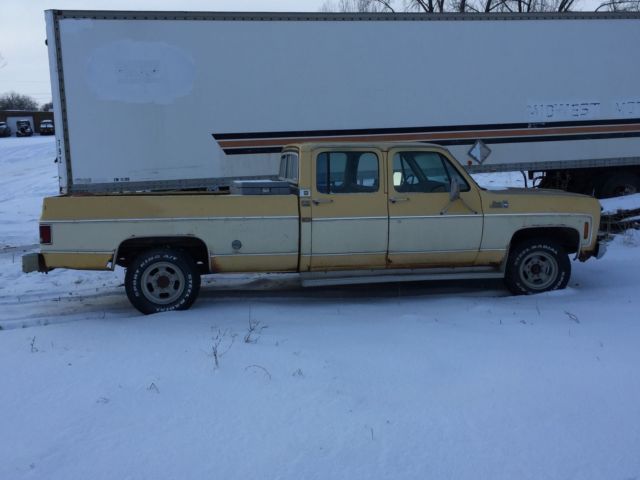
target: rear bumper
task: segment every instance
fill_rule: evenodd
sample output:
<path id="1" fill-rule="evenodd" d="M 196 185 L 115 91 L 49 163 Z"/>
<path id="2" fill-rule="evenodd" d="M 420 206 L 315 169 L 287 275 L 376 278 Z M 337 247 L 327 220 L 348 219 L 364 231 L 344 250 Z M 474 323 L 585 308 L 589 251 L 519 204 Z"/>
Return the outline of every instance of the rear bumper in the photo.
<path id="1" fill-rule="evenodd" d="M 50 271 L 46 264 L 44 257 L 41 253 L 31 253 L 22 256 L 22 269 L 24 273 L 28 273 L 36 271 L 43 273 Z"/>

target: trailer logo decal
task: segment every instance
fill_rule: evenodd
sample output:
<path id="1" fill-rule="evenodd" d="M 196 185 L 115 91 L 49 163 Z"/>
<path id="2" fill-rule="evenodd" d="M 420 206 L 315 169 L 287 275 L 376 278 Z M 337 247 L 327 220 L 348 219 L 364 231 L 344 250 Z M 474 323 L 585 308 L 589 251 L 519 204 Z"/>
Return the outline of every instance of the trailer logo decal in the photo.
<path id="1" fill-rule="evenodd" d="M 213 138 L 227 155 L 271 153 L 280 152 L 285 145 L 295 143 L 325 142 L 428 142 L 445 146 L 458 145 L 468 145 L 484 161 L 491 152 L 490 150 L 483 155 L 481 151 L 476 149 L 476 142 L 480 137 L 485 148 L 491 144 L 537 142 L 603 139 L 636 137 L 640 137 L 640 118 L 628 119 L 526 123 L 443 126 L 371 129 L 292 131 L 231 133 L 212 133 Z"/>
<path id="2" fill-rule="evenodd" d="M 617 101 L 615 106 L 616 108 L 616 114 L 621 117 L 640 115 L 640 99 L 638 100 L 633 100 Z"/>
<path id="3" fill-rule="evenodd" d="M 99 100 L 112 101 L 134 104 L 147 104 L 170 105 L 177 99 L 189 95 L 192 91 L 196 73 L 194 61 L 190 53 L 174 45 L 164 42 L 121 40 L 102 44 L 92 52 L 88 59 L 85 75 L 85 80 L 88 87 Z"/>
<path id="4" fill-rule="evenodd" d="M 550 121 L 575 120 L 588 120 L 598 118 L 601 114 L 601 102 L 575 102 L 573 103 L 531 103 L 527 105 L 527 111 L 529 120 L 533 122 Z"/>

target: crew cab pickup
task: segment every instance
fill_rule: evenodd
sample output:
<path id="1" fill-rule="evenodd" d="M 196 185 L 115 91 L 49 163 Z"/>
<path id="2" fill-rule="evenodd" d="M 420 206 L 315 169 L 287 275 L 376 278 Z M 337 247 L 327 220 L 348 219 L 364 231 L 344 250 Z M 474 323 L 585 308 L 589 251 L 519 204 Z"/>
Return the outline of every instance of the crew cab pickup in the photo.
<path id="1" fill-rule="evenodd" d="M 414 280 L 478 278 L 503 278 L 513 294 L 529 294 L 565 288 L 571 275 L 570 253 L 580 260 L 603 256 L 605 247 L 598 239 L 600 204 L 591 197 L 552 190 L 510 189 L 492 191 L 480 188 L 444 147 L 427 144 L 348 144 L 304 143 L 283 148 L 278 181 L 240 182 L 232 193 L 207 191 L 58 196 L 45 199 L 40 223 L 41 251 L 23 257 L 24 272 L 58 269 L 107 270 L 120 266 L 126 268 L 125 288 L 132 305 L 145 314 L 191 307 L 199 292 L 201 275 L 212 273 L 251 272 L 298 272 L 303 286 Z"/>

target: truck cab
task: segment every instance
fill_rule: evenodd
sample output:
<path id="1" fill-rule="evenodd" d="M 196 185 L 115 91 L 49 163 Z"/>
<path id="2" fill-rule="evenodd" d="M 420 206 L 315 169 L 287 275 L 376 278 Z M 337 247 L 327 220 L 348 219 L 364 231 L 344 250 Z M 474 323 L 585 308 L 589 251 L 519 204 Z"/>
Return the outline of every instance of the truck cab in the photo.
<path id="1" fill-rule="evenodd" d="M 493 191 L 480 188 L 444 147 L 426 144 L 307 144 L 285 148 L 282 161 L 290 164 L 301 158 L 299 181 L 301 226 L 301 251 L 300 270 L 346 269 L 355 268 L 414 269 L 444 267 L 495 267 L 504 263 L 513 239 L 531 238 L 537 235 L 553 236 L 567 253 L 576 253 L 582 260 L 596 254 L 600 203 L 590 197 L 562 192 L 516 189 Z M 290 166 L 280 170 L 297 171 Z"/>
<path id="2" fill-rule="evenodd" d="M 40 135 L 54 135 L 55 131 L 54 124 L 52 120 L 43 120 L 39 125 L 39 131 Z"/>

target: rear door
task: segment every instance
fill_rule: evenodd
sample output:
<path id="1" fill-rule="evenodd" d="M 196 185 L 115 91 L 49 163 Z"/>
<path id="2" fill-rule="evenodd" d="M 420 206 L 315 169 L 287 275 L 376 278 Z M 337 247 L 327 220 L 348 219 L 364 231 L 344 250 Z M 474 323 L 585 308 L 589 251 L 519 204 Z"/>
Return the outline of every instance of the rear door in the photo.
<path id="1" fill-rule="evenodd" d="M 342 149 L 318 149 L 312 152 L 312 183 L 311 270 L 375 268 L 385 268 L 388 243 L 388 205 L 386 191 L 386 177 L 382 152 L 374 148 L 346 148 Z"/>

